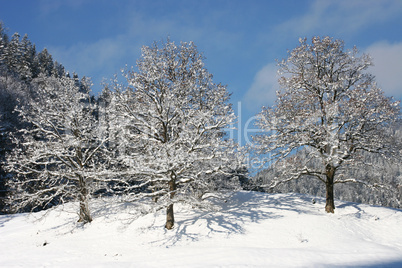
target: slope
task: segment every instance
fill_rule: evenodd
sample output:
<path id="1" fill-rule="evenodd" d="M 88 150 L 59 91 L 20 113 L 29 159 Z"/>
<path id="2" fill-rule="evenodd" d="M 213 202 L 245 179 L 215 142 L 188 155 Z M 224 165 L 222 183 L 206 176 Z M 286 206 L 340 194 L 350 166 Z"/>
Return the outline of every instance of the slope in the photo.
<path id="1" fill-rule="evenodd" d="M 296 194 L 270 194 L 242 191 L 235 194 L 225 202 L 220 202 L 218 210 L 207 212 L 184 206 L 178 206 L 176 215 L 177 224 L 173 230 L 167 231 L 163 228 L 165 213 L 161 211 L 139 217 L 139 206 L 110 199 L 106 200 L 98 199 L 92 202 L 94 221 L 84 226 L 76 223 L 75 204 L 68 204 L 50 210 L 37 213 L 0 216 L 0 266 L 5 267 L 186 267 L 376 267 L 402 267 L 402 210 L 337 201 L 335 214 L 324 213 L 325 200 L 318 198 L 313 203 L 311 196 Z"/>

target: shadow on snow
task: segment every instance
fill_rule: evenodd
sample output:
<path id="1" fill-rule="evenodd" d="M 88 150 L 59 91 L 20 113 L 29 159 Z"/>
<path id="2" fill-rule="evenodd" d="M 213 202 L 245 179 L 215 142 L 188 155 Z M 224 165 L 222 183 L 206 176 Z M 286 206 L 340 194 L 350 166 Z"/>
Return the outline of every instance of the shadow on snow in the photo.
<path id="1" fill-rule="evenodd" d="M 222 208 L 218 211 L 203 211 L 197 210 L 195 211 L 181 210 L 175 212 L 176 219 L 176 223 L 173 230 L 164 230 L 164 235 L 153 241 L 154 245 L 170 247 L 183 242 L 192 242 L 197 241 L 214 236 L 219 236 L 226 238 L 235 234 L 244 234 L 246 231 L 245 227 L 250 223 L 258 223 L 265 220 L 281 218 L 280 211 L 285 210 L 300 214 L 307 213 L 311 214 L 312 198 L 307 196 L 296 194 L 289 194 L 283 195 L 277 194 L 273 195 L 264 193 L 248 192 L 237 192 L 225 203 L 217 204 Z M 156 222 L 149 228 L 155 231 L 163 229 L 163 222 Z M 294 206 L 299 202 L 300 206 Z M 276 209 L 279 213 L 274 213 Z"/>

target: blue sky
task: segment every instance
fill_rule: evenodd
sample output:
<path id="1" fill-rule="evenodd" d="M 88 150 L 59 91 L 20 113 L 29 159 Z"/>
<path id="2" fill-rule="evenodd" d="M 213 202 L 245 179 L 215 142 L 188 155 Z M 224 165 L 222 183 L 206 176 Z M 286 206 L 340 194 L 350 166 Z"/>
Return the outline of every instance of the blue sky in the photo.
<path id="1" fill-rule="evenodd" d="M 232 94 L 232 102 L 237 113 L 241 104 L 242 129 L 249 118 L 260 111 L 261 106 L 274 104 L 276 86 L 276 65 L 275 60 L 287 57 L 287 51 L 297 46 L 299 37 L 328 36 L 344 40 L 348 49 L 355 45 L 362 51 L 372 55 L 375 66 L 368 71 L 376 75 L 378 83 L 388 96 L 393 96 L 398 100 L 402 100 L 402 0 L 310 0 L 267 1 L 259 0 L 240 1 L 236 0 L 139 0 L 72 0 L 68 1 L 52 0 L 0 0 L 0 19 L 9 30 L 9 36 L 18 31 L 22 36 L 26 33 L 39 51 L 46 47 L 56 60 L 62 63 L 68 70 L 77 72 L 80 77 L 84 76 L 91 77 L 94 83 L 93 90 L 96 95 L 101 90 L 101 77 L 110 78 L 126 65 L 134 66 L 141 53 L 141 46 L 165 39 L 168 35 L 174 41 L 194 41 L 198 48 L 204 55 L 207 69 L 214 75 L 214 81 L 228 85 L 228 89 Z"/>

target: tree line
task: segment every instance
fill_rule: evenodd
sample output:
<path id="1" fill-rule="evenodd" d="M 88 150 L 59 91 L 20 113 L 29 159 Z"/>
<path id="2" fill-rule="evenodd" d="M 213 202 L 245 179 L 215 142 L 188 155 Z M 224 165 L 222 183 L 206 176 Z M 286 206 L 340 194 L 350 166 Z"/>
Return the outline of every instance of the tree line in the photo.
<path id="1" fill-rule="evenodd" d="M 227 193 L 243 188 L 264 190 L 279 189 L 283 183 L 305 178 L 324 183 L 327 201 L 325 211 L 334 213 L 334 185 L 355 182 L 371 187 L 390 186 L 400 189 L 400 176 L 389 180 L 377 170 L 365 175 L 349 171 L 365 168 L 372 154 L 393 161 L 400 161 L 400 132 L 393 132 L 391 127 L 399 118 L 399 103 L 387 98 L 376 85 L 374 77 L 365 71 L 372 64 L 369 55 L 359 55 L 357 49 L 345 50 L 342 41 L 326 37 L 314 37 L 310 45 L 305 38 L 300 40 L 300 45 L 289 53 L 288 59 L 278 62 L 282 75 L 276 103 L 273 107 L 263 108 L 256 125 L 265 133 L 253 137 L 255 142 L 248 152 L 257 155 L 269 155 L 269 180 L 261 180 L 261 172 L 252 183 L 246 183 L 248 168 L 243 160 L 246 150 L 227 137 L 226 132 L 236 120 L 227 87 L 215 81 L 204 65 L 204 58 L 193 42 L 176 43 L 168 39 L 142 48 L 142 54 L 135 68 L 127 69 L 106 84 L 98 98 L 91 95 L 91 81 L 84 77 L 80 80 L 77 74 L 70 75 L 45 49 L 38 53 L 26 35 L 21 39 L 17 32 L 10 39 L 0 23 L 0 32 L 1 168 L 1 212 L 36 211 L 74 200 L 79 204 L 78 221 L 85 223 L 92 222 L 90 201 L 93 197 L 118 195 L 128 202 L 141 202 L 148 211 L 166 210 L 166 229 L 172 229 L 174 225 L 174 203 L 182 202 L 196 206 L 208 206 L 207 199 L 223 197 Z M 382 179 L 376 182 L 370 179 L 379 175 Z M 316 183 L 303 185 L 306 189 Z"/>

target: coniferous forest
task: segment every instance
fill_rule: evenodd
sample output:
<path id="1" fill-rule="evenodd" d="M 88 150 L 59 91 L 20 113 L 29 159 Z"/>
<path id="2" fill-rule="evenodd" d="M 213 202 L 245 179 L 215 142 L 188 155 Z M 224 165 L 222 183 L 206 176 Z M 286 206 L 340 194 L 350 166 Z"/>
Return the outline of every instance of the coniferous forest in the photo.
<path id="1" fill-rule="evenodd" d="M 310 45 L 305 38 L 289 55 L 289 59 L 279 62 L 279 67 L 285 75 L 280 82 L 282 87 L 276 106 L 262 109 L 257 126 L 265 132 L 254 137 L 254 148 L 240 148 L 235 141 L 228 139 L 225 130 L 236 121 L 227 87 L 215 81 L 204 65 L 204 58 L 193 42 L 175 43 L 169 39 L 144 46 L 136 67 L 125 71 L 103 86 L 102 92 L 97 96 L 93 95 L 91 81 L 82 74 L 70 73 L 45 49 L 38 51 L 27 35 L 8 34 L 0 22 L 0 214 L 43 210 L 72 200 L 79 204 L 78 221 L 87 223 L 93 220 L 89 204 L 94 197 L 118 196 L 128 202 L 140 202 L 143 213 L 162 209 L 166 211 L 166 229 L 172 229 L 175 223 L 174 203 L 187 203 L 195 207 L 210 209 L 209 199 L 218 198 L 222 199 L 239 189 L 269 192 L 294 192 L 327 197 L 326 212 L 334 212 L 333 199 L 400 208 L 402 200 L 401 148 L 402 128 L 398 103 L 387 97 L 375 87 L 374 78 L 363 71 L 371 64 L 368 57 L 345 49 L 342 41 L 326 37 L 313 39 Z M 253 169 L 245 161 L 250 154 L 270 156 L 253 177 L 247 173 Z"/>

